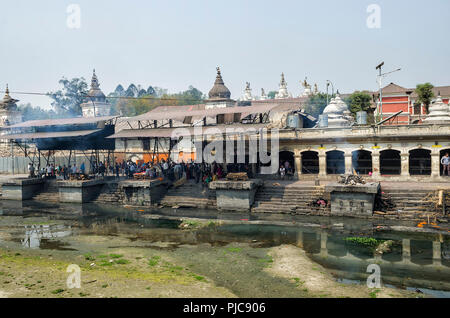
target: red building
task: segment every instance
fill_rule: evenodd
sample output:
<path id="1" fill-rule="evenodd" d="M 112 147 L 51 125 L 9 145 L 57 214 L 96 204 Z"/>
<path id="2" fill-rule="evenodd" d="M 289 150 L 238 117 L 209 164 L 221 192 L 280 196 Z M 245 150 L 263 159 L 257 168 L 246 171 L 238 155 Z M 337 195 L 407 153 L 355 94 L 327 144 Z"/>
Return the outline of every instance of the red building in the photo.
<path id="1" fill-rule="evenodd" d="M 421 123 L 422 119 L 424 119 L 426 115 L 426 111 L 424 106 L 419 104 L 416 102 L 418 97 L 414 88 L 405 88 L 393 83 L 391 83 L 382 89 L 382 108 L 383 120 L 391 116 L 401 110 L 404 112 L 384 124 L 388 125 L 409 124 Z M 433 92 L 436 97 L 440 94 L 444 102 L 448 104 L 450 96 L 450 86 L 441 86 L 439 87 L 434 87 Z M 379 101 L 379 93 L 374 91 L 374 100 Z"/>

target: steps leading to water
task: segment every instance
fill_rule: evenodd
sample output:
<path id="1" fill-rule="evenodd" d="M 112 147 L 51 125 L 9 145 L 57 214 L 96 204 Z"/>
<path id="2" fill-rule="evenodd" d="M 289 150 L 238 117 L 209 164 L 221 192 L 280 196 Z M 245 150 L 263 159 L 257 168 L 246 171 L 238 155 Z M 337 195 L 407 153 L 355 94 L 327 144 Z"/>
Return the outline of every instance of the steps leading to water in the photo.
<path id="1" fill-rule="evenodd" d="M 45 182 L 41 191 L 40 191 L 35 195 L 33 196 L 33 200 L 41 201 L 46 202 L 59 202 L 59 189 L 57 185 L 57 180 L 55 179 L 50 179 Z"/>
<path id="2" fill-rule="evenodd" d="M 174 206 L 182 207 L 205 208 L 212 209 L 216 209 L 216 198 L 215 191 L 211 190 L 199 183 L 199 184 L 189 181 L 181 186 L 174 188 L 170 188 L 164 196 L 160 202 L 161 205 L 171 207 L 176 207 Z"/>
<path id="3" fill-rule="evenodd" d="M 259 189 L 255 197 L 255 202 L 252 208 L 252 212 L 257 213 L 283 213 L 306 214 L 329 214 L 330 210 L 329 208 L 322 208 L 310 206 L 313 201 L 322 198 L 329 201 L 329 197 L 324 192 L 324 188 L 319 186 L 310 186 L 300 187 L 271 185 L 266 183 L 263 187 Z"/>

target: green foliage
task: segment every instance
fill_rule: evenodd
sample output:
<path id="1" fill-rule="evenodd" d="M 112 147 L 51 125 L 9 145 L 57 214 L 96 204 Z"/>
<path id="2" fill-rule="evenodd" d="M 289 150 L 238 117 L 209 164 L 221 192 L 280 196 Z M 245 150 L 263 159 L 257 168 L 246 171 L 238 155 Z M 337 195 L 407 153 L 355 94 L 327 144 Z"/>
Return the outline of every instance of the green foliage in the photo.
<path id="1" fill-rule="evenodd" d="M 434 94 L 432 90 L 434 86 L 430 83 L 429 82 L 422 84 L 418 84 L 415 91 L 418 96 L 417 101 L 425 106 L 425 108 L 428 115 L 429 110 L 429 106 L 431 103 L 431 101 L 434 96 Z"/>
<path id="2" fill-rule="evenodd" d="M 68 117 L 79 116 L 83 113 L 80 106 L 85 100 L 85 96 L 87 93 L 87 84 L 84 78 L 74 78 L 69 80 L 64 77 L 58 82 L 63 86 L 62 90 L 57 90 L 59 91 L 49 93 L 50 97 L 53 101 L 51 104 L 54 109 L 55 113 L 60 117 Z"/>
<path id="3" fill-rule="evenodd" d="M 317 94 L 309 97 L 307 101 L 304 109 L 306 113 L 311 115 L 316 118 L 322 113 L 324 109 L 327 105 L 327 95 L 324 93 L 319 93 Z M 328 98 L 328 102 L 333 96 L 329 95 Z"/>
<path id="4" fill-rule="evenodd" d="M 153 266 L 152 267 L 157 265 L 159 263 L 160 259 L 160 257 L 158 256 L 154 256 L 150 258 L 149 261 L 149 266 Z"/>
<path id="5" fill-rule="evenodd" d="M 23 121 L 34 120 L 47 119 L 56 117 L 56 113 L 52 110 L 48 110 L 38 107 L 34 107 L 29 103 L 25 105 L 20 105 L 19 104 L 18 109 L 22 114 Z"/>
<path id="6" fill-rule="evenodd" d="M 276 94 L 277 94 L 277 91 L 270 91 L 267 95 L 269 99 L 274 99 Z"/>
<path id="7" fill-rule="evenodd" d="M 383 240 L 378 240 L 374 238 L 368 237 L 348 237 L 343 239 L 349 243 L 357 245 L 361 245 L 369 247 L 375 247 L 379 245 L 381 243 L 385 241 Z"/>
<path id="8" fill-rule="evenodd" d="M 203 103 L 204 97 L 201 91 L 192 86 L 189 86 L 188 90 L 174 94 L 168 94 L 167 90 L 156 87 L 149 87 L 147 91 L 144 94 L 144 90 L 139 90 L 133 85 L 130 89 L 130 86 L 124 93 L 119 86 L 114 93 L 109 94 L 109 97 L 136 97 L 134 98 L 109 98 L 108 100 L 112 105 L 112 112 L 126 116 L 136 116 L 147 112 L 159 106 L 195 105 Z"/>
<path id="9" fill-rule="evenodd" d="M 348 100 L 348 104 L 350 111 L 354 114 L 355 114 L 360 111 L 366 111 L 366 112 L 370 111 L 371 102 L 372 98 L 368 93 L 357 91 L 356 91 L 351 95 L 349 96 Z"/>

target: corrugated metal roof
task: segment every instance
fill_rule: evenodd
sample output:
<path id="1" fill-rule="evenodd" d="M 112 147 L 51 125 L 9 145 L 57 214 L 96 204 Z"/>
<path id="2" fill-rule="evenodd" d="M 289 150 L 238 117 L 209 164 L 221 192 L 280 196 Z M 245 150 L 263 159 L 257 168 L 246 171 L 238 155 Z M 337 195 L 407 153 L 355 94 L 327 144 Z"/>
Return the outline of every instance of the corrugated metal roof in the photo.
<path id="1" fill-rule="evenodd" d="M 5 128 L 28 128 L 33 127 L 54 126 L 67 125 L 86 124 L 90 124 L 97 123 L 103 121 L 108 121 L 119 116 L 105 116 L 101 117 L 77 117 L 71 118 L 55 119 L 33 120 L 20 123 L 14 125 L 2 127 Z"/>
<path id="2" fill-rule="evenodd" d="M 126 129 L 106 138 L 157 138 L 155 137 L 161 138 L 180 137 L 196 135 L 213 135 L 223 133 L 232 134 L 241 132 L 237 129 L 243 129 L 244 133 L 248 129 L 258 130 L 267 126 L 267 124 L 233 124 L 231 125 L 200 126 L 190 127 L 159 128 L 147 129 Z"/>
<path id="3" fill-rule="evenodd" d="M 39 139 L 52 138 L 75 137 L 84 136 L 89 135 L 96 132 L 101 131 L 101 129 L 94 130 L 71 131 L 49 132 L 36 132 L 32 133 L 14 134 L 0 135 L 0 139 L 9 139 L 7 140 L 16 139 L 22 139 L 20 140 L 29 139 Z"/>
<path id="4" fill-rule="evenodd" d="M 128 121 L 155 120 L 164 120 L 182 118 L 189 116 L 214 117 L 221 114 L 242 113 L 265 113 L 280 105 L 276 103 L 269 103 L 265 104 L 248 106 L 239 106 L 218 108 L 199 110 L 186 108 L 186 109 L 182 111 L 178 110 L 171 111 L 169 106 L 167 111 L 151 111 L 141 115 L 129 118 Z"/>

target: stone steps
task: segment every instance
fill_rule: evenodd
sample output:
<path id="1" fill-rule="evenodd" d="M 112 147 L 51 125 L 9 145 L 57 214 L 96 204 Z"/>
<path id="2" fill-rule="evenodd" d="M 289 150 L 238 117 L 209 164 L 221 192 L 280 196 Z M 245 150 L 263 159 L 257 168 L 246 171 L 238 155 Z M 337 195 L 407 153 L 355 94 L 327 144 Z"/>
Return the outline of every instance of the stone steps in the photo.
<path id="1" fill-rule="evenodd" d="M 203 187 L 196 184 L 188 183 L 176 188 L 170 188 L 160 202 L 160 204 L 164 206 L 168 206 L 172 207 L 177 206 L 183 207 L 214 208 L 216 207 L 216 199 L 215 192 Z"/>

